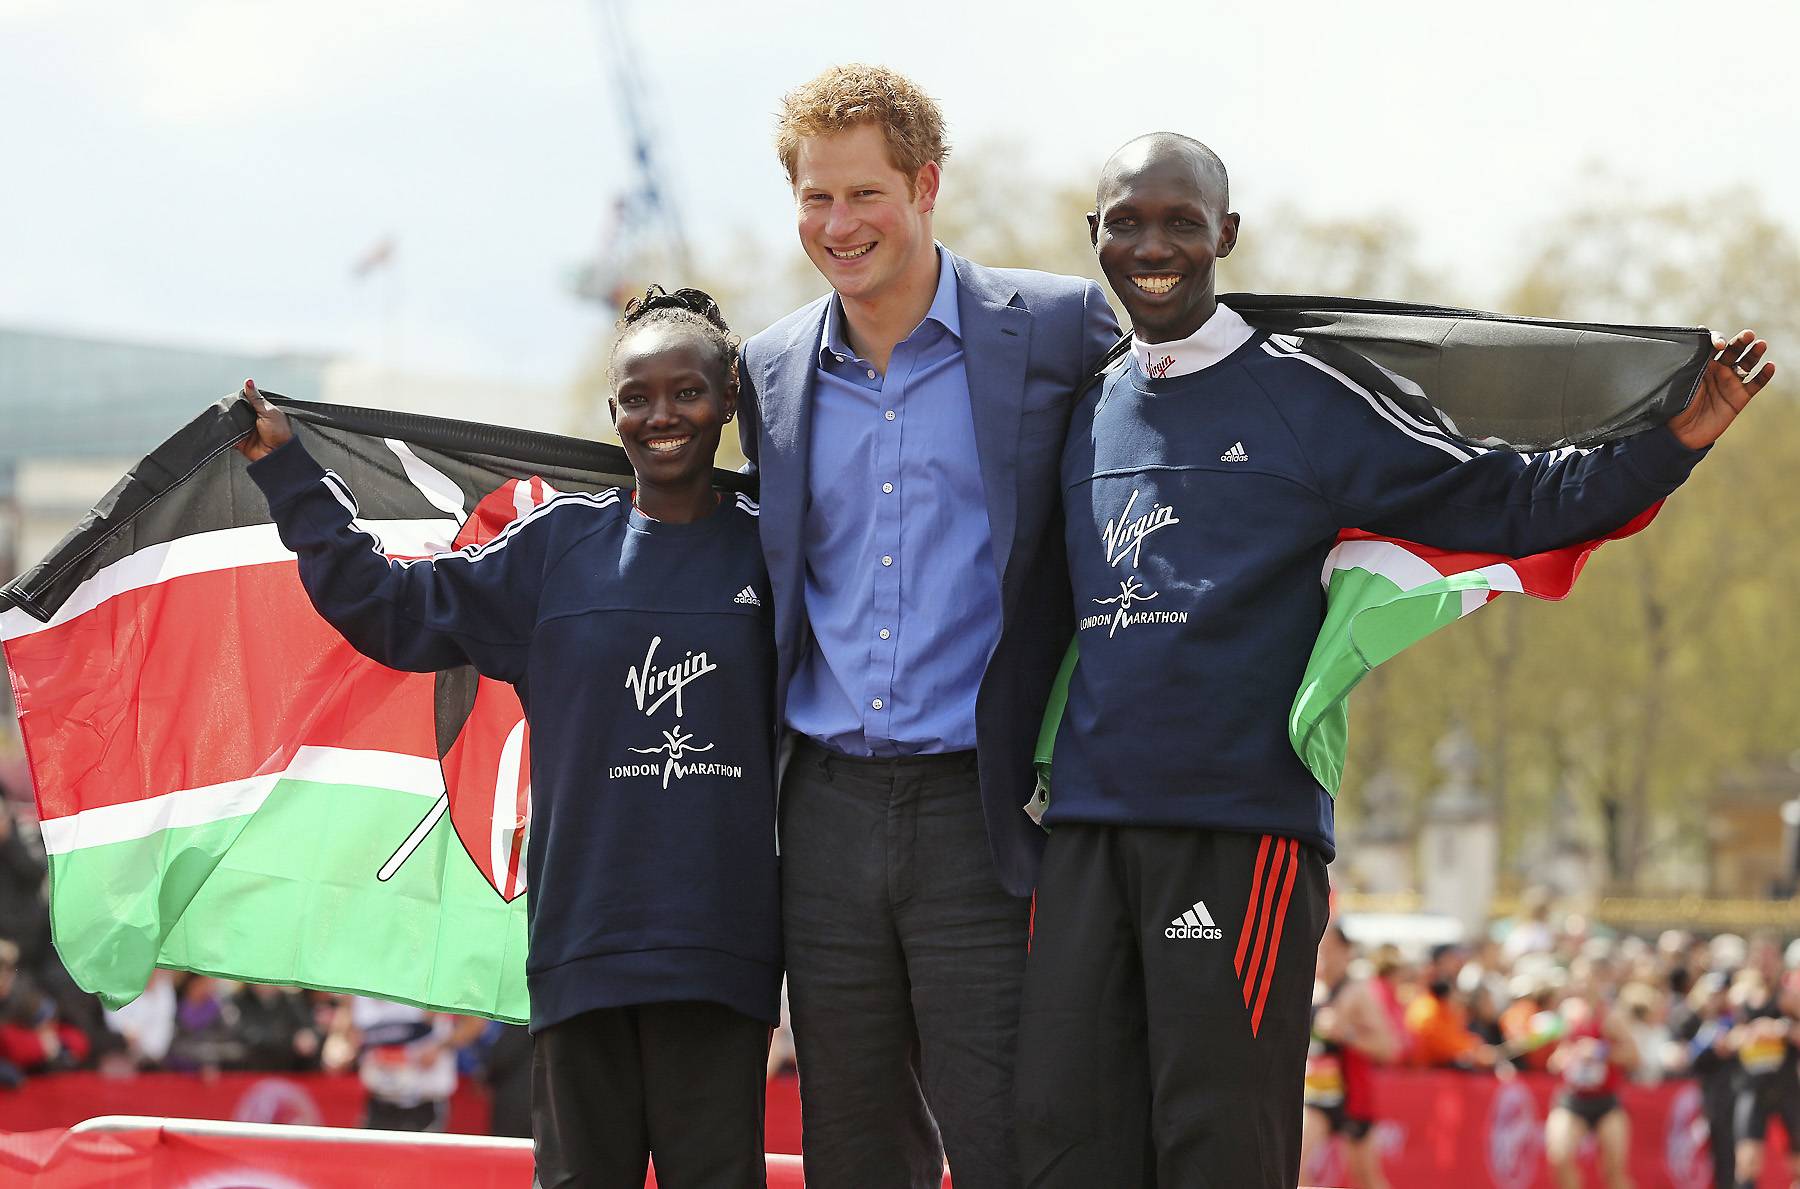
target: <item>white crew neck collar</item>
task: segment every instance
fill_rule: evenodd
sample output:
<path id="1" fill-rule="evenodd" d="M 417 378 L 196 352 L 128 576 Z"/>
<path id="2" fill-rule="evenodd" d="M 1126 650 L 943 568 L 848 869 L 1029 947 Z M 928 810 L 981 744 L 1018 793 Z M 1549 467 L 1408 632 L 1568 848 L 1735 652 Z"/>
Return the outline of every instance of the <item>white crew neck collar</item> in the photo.
<path id="1" fill-rule="evenodd" d="M 1166 379 L 1188 375 L 1216 364 L 1245 343 L 1254 335 L 1254 331 L 1239 314 L 1221 303 L 1203 325 L 1190 336 L 1177 341 L 1149 344 L 1134 336 L 1132 340 L 1132 351 L 1138 370 L 1151 379 Z"/>

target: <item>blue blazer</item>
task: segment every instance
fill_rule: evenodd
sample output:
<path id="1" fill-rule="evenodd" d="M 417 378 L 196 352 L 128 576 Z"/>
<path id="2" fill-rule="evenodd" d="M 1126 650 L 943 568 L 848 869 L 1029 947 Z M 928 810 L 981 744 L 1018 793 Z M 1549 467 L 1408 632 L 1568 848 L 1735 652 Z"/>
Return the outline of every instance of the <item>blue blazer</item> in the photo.
<path id="1" fill-rule="evenodd" d="M 999 880 L 1013 895 L 1028 895 L 1034 887 L 1045 834 L 1022 811 L 1034 788 L 1033 751 L 1050 687 L 1074 629 L 1062 527 L 1059 463 L 1075 392 L 1120 334 L 1100 287 L 1088 280 L 1027 270 L 990 269 L 945 252 L 957 275 L 965 364 L 1002 605 L 1001 633 L 977 692 L 976 723 L 979 780 L 990 848 Z M 760 481 L 760 534 L 772 585 L 778 661 L 776 720 L 784 723 L 788 685 L 811 637 L 804 604 L 803 526 L 809 498 L 807 480 L 817 362 L 829 294 L 792 313 L 745 343 L 740 361 L 740 433 L 744 451 Z"/>

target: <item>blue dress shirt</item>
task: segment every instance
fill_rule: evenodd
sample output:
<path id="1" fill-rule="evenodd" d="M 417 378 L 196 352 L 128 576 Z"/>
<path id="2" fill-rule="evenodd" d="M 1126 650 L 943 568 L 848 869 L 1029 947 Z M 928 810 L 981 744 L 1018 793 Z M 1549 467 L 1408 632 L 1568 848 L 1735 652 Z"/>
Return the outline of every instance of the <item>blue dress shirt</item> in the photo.
<path id="1" fill-rule="evenodd" d="M 813 640 L 793 679 L 786 707 L 787 725 L 839 752 L 867 756 L 940 753 L 974 748 L 976 690 L 1001 631 L 1000 596 L 964 364 L 956 274 L 939 247 L 939 285 L 925 319 L 894 349 L 885 376 L 847 346 L 840 300 L 831 298 L 819 349 L 807 481 L 809 500 L 804 522 L 805 604 Z"/>

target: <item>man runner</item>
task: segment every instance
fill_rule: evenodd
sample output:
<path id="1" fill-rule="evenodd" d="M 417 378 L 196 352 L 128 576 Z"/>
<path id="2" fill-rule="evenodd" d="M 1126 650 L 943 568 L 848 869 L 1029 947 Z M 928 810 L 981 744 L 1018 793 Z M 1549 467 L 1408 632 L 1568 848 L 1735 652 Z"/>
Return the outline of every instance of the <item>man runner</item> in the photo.
<path id="1" fill-rule="evenodd" d="M 1249 325 L 1215 299 L 1214 266 L 1239 237 L 1223 163 L 1198 141 L 1165 132 L 1130 141 L 1104 167 L 1089 228 L 1105 275 L 1133 321 L 1131 359 L 1075 410 L 1063 459 L 1063 498 L 1080 648 L 1055 749 L 1055 784 L 1020 1031 L 1019 1101 L 1022 1172 L 1028 1185 L 1292 1187 L 1297 1183 L 1313 954 L 1327 917 L 1326 864 L 1334 853 L 1332 801 L 1290 746 L 1286 718 L 1324 614 L 1318 574 L 1341 528 L 1354 527 L 1457 550 L 1526 555 L 1606 535 L 1673 491 L 1773 371 L 1749 331 L 1723 344 L 1691 405 L 1666 426 L 1592 450 L 1530 456 L 1470 448 Z"/>
<path id="2" fill-rule="evenodd" d="M 1358 1189 L 1389 1189 L 1373 1133 L 1376 1125 L 1373 1067 L 1397 1061 L 1402 1041 L 1368 981 L 1349 976 L 1351 946 L 1340 925 L 1328 924 L 1318 948 L 1311 1035 L 1304 1076 L 1304 1116 L 1301 1165 L 1310 1168 L 1314 1153 L 1324 1147 L 1334 1135 L 1344 1137 L 1349 1171 Z"/>

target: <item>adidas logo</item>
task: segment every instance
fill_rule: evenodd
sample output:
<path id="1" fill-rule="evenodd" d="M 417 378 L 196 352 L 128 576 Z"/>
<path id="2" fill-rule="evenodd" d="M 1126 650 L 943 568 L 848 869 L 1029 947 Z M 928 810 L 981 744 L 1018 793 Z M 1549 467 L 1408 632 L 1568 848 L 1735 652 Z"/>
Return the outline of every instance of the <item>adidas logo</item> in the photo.
<path id="1" fill-rule="evenodd" d="M 1203 901 L 1196 901 L 1193 905 L 1176 918 L 1165 928 L 1164 937 L 1171 939 L 1222 939 L 1222 930 L 1216 926 Z"/>
<path id="2" fill-rule="evenodd" d="M 1241 442 L 1237 442 L 1220 457 L 1221 462 L 1243 462 L 1248 461 L 1248 456 Z"/>
<path id="3" fill-rule="evenodd" d="M 733 603 L 760 607 L 763 604 L 751 586 L 747 586 L 734 597 Z"/>

